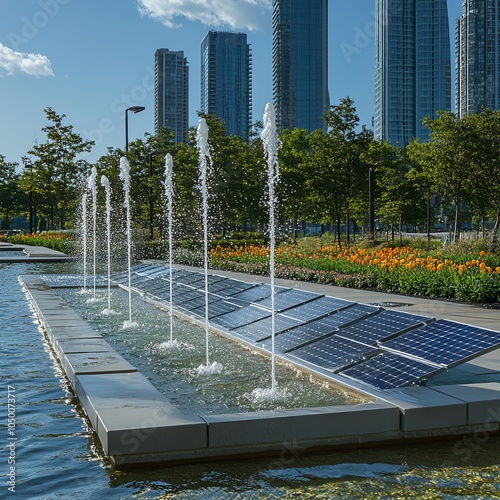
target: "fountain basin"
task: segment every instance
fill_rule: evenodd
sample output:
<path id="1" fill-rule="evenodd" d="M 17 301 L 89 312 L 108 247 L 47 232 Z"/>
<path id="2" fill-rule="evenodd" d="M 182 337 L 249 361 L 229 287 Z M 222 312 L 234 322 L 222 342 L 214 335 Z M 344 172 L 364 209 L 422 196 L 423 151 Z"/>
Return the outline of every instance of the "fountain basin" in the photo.
<path id="1" fill-rule="evenodd" d="M 99 333 L 88 325 L 37 276 L 22 276 L 22 280 L 47 336 L 107 455 L 117 467 L 173 463 L 266 454 L 300 453 L 335 447 L 344 447 L 473 433 L 479 430 L 497 432 L 500 418 L 500 385 L 498 381 L 444 385 L 433 387 L 408 387 L 384 392 L 358 387 L 334 376 L 330 379 L 347 388 L 370 396 L 373 401 L 361 404 L 209 415 L 190 415 L 178 410 L 140 373 L 108 344 Z M 312 371 L 312 367 L 300 367 Z"/>

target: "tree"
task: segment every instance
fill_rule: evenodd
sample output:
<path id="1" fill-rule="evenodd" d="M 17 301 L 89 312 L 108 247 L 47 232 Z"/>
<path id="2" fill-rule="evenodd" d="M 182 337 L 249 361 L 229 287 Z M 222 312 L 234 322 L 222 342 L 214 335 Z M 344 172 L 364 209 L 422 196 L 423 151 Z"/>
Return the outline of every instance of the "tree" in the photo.
<path id="1" fill-rule="evenodd" d="M 83 159 L 77 158 L 81 153 L 89 152 L 94 142 L 90 141 L 83 141 L 80 135 L 73 133 L 73 125 L 63 125 L 63 120 L 67 115 L 58 115 L 51 107 L 44 109 L 47 119 L 51 124 L 41 129 L 47 136 L 47 141 L 43 144 L 37 144 L 27 153 L 38 158 L 33 163 L 33 168 L 23 173 L 23 190 L 27 192 L 31 191 L 37 194 L 42 205 L 38 209 L 48 220 L 49 229 L 55 228 L 58 219 L 60 229 L 64 229 L 68 213 L 73 214 L 78 204 L 78 193 L 82 177 L 88 169 L 88 165 Z"/>
<path id="2" fill-rule="evenodd" d="M 478 139 L 476 131 L 467 117 L 459 119 L 452 113 L 448 111 L 438 111 L 438 119 L 424 118 L 423 123 L 430 131 L 430 142 L 414 146 L 410 152 L 410 156 L 421 163 L 427 177 L 430 181 L 433 190 L 448 197 L 453 201 L 455 209 L 454 234 L 454 241 L 458 237 L 460 228 L 461 205 L 466 199 L 471 187 L 471 169 L 474 163 L 475 149 Z"/>
<path id="3" fill-rule="evenodd" d="M 19 174 L 16 173 L 16 167 L 19 165 L 15 163 L 6 162 L 4 156 L 0 154 L 0 209 L 1 229 L 10 229 L 11 227 L 10 220 L 12 216 L 17 214 L 21 208 L 22 201 L 19 186 Z"/>
<path id="4" fill-rule="evenodd" d="M 294 242 L 297 235 L 297 230 L 299 218 L 304 216 L 307 212 L 307 207 L 310 200 L 310 187 L 307 157 L 309 150 L 309 142 L 306 130 L 296 128 L 291 130 L 285 129 L 280 136 L 281 145 L 278 154 L 280 169 L 280 181 L 277 185 L 277 193 L 279 201 L 280 210 L 283 215 L 293 220 L 293 236 Z"/>
<path id="5" fill-rule="evenodd" d="M 318 130 L 310 133 L 312 179 L 311 184 L 314 191 L 313 199 L 320 220 L 331 222 L 335 224 L 339 246 L 341 242 L 340 226 L 342 221 L 346 219 L 346 239 L 349 243 L 349 224 L 351 211 L 350 205 L 355 196 L 367 191 L 368 181 L 368 166 L 362 159 L 362 155 L 366 150 L 373 139 L 371 132 L 364 127 L 358 132 L 359 119 L 353 101 L 347 97 L 342 99 L 339 104 L 330 108 L 324 116 L 325 121 L 328 126 L 328 133 Z"/>

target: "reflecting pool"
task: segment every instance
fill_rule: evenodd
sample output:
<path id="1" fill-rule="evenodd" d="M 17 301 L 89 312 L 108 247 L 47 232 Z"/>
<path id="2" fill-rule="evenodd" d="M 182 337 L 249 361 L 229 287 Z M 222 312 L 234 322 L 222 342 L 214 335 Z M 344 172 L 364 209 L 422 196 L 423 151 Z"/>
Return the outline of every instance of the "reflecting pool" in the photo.
<path id="1" fill-rule="evenodd" d="M 0 377 L 2 381 L 0 428 L 2 439 L 0 466 L 3 478 L 0 493 L 0 498 L 8 498 L 7 480 L 8 464 L 7 387 L 14 387 L 16 398 L 16 436 L 15 455 L 16 477 L 15 498 L 30 499 L 74 498 L 78 499 L 179 498 L 240 498 L 244 499 L 263 498 L 500 498 L 500 436 L 485 432 L 447 441 L 360 449 L 354 448 L 321 455 L 307 456 L 290 441 L 287 452 L 278 457 L 178 466 L 148 470 L 114 471 L 106 460 L 40 330 L 17 278 L 21 274 L 72 273 L 68 265 L 20 264 L 0 265 L 0 331 L 2 350 L 0 361 Z"/>

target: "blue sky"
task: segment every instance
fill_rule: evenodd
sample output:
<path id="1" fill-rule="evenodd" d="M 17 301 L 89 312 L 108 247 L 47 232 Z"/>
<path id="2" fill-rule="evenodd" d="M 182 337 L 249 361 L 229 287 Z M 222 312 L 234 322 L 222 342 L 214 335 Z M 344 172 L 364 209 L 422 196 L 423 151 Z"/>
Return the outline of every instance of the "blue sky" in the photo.
<path id="1" fill-rule="evenodd" d="M 190 125 L 196 125 L 200 99 L 200 44 L 208 29 L 246 32 L 252 48 L 253 62 L 253 121 L 261 120 L 266 103 L 272 101 L 271 44 L 271 0 L 29 0 L 15 1 L 2 0 L 0 10 L 0 152 L 8 161 L 20 163 L 20 158 L 36 143 L 43 143 L 47 139 L 41 130 L 47 123 L 43 109 L 50 106 L 59 114 L 66 114 L 65 123 L 74 125 L 74 132 L 97 142 L 92 151 L 86 158 L 91 163 L 107 152 L 107 146 L 124 148 L 124 109 L 132 105 L 146 106 L 146 110 L 136 115 L 129 115 L 129 141 L 154 131 L 154 52 L 158 47 L 184 51 L 190 66 Z M 348 94 L 354 101 L 362 123 L 370 127 L 373 113 L 374 33 L 374 0 L 329 0 L 329 86 L 332 105 Z M 451 32 L 461 9 L 461 0 L 449 0 Z"/>

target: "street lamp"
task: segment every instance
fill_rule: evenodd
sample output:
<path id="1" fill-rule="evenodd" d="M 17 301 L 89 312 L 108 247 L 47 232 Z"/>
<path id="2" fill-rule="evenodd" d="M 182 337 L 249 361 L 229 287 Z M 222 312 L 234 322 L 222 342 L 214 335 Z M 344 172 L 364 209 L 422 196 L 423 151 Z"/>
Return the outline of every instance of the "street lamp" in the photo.
<path id="1" fill-rule="evenodd" d="M 130 111 L 135 114 L 140 112 L 144 110 L 146 108 L 143 106 L 133 106 L 126 109 L 125 110 L 125 133 L 126 143 L 125 150 L 128 151 L 128 144 L 129 146 L 128 139 L 128 112 Z"/>
<path id="2" fill-rule="evenodd" d="M 154 210 L 153 203 L 151 179 L 153 175 L 153 156 L 160 154 L 164 154 L 167 152 L 161 149 L 157 149 L 149 153 L 149 170 L 148 174 L 149 178 L 149 216 L 150 236 L 150 240 L 153 240 L 154 236 L 153 215 Z"/>
<path id="3" fill-rule="evenodd" d="M 31 160 L 31 159 L 26 156 L 24 156 L 21 158 L 25 168 L 30 168 L 30 180 L 29 203 L 29 228 L 30 234 L 33 234 L 33 215 L 32 210 L 33 212 L 32 201 L 32 172 L 33 164 Z"/>

